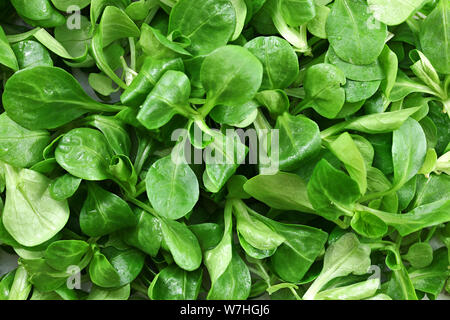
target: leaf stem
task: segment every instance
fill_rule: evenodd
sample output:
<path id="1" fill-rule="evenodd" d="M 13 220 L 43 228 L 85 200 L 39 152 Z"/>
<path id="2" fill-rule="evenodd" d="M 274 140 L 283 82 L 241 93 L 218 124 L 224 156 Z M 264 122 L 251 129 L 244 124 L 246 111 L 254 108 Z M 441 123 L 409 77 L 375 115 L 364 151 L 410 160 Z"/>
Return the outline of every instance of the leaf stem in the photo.
<path id="1" fill-rule="evenodd" d="M 338 123 L 322 131 L 321 134 L 320 133 L 322 139 L 326 139 L 326 138 L 339 133 L 345 129 L 349 123 L 347 122 L 349 121 L 343 121 L 345 122 Z"/>
<path id="2" fill-rule="evenodd" d="M 145 180 L 141 181 L 136 187 L 136 191 L 134 195 L 134 197 L 138 197 L 139 196 L 146 191 L 146 185 Z"/>
<path id="3" fill-rule="evenodd" d="M 13 283 L 10 290 L 8 299 L 11 300 L 26 300 L 31 290 L 32 285 L 29 283 L 28 278 L 28 274 L 24 266 L 20 266 L 16 269 L 15 273 Z"/>
<path id="4" fill-rule="evenodd" d="M 443 100 L 441 101 L 444 107 L 443 110 L 444 113 L 448 113 L 447 114 L 450 118 L 450 98 L 449 98 L 445 100 Z"/>
<path id="5" fill-rule="evenodd" d="M 134 38 L 130 37 L 129 39 L 128 37 L 130 49 L 130 67 L 132 70 L 136 72 L 136 47 Z"/>
<path id="6" fill-rule="evenodd" d="M 197 110 L 199 114 L 200 114 L 202 118 L 205 118 L 211 111 L 214 107 L 215 107 L 216 103 L 214 99 L 207 99 L 205 104 L 202 107 Z"/>
<path id="7" fill-rule="evenodd" d="M 311 106 L 311 102 L 313 101 L 306 99 L 304 99 L 295 107 L 292 113 L 295 115 L 299 114 L 301 112 L 306 109 L 310 108 Z"/>
<path id="8" fill-rule="evenodd" d="M 125 196 L 126 200 L 134 204 L 142 209 L 147 212 L 158 218 L 160 218 L 158 214 L 156 212 L 152 207 L 137 199 L 133 197 L 127 196 Z"/>

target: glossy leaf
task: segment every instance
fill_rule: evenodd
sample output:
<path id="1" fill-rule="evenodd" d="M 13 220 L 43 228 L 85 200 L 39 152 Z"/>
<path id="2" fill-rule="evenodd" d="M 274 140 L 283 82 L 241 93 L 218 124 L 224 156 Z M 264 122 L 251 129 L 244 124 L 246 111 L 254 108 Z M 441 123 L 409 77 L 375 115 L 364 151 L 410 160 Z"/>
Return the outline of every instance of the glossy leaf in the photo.
<path id="1" fill-rule="evenodd" d="M 15 71 L 19 70 L 19 67 L 17 59 L 7 39 L 3 29 L 4 28 L 0 27 L 0 49 L 1 47 L 0 53 L 1 51 L 0 58 L 0 63 L 5 66 Z"/>
<path id="2" fill-rule="evenodd" d="M 324 259 L 324 265 L 322 271 L 318 277 L 309 288 L 303 297 L 306 300 L 314 299 L 323 286 L 332 279 L 334 278 L 351 274 L 359 275 L 367 273 L 370 266 L 370 250 L 369 246 L 360 243 L 357 237 L 351 233 L 346 233 L 338 240 L 327 248 Z"/>
<path id="3" fill-rule="evenodd" d="M 34 171 L 26 169 L 18 169 L 3 163 L 5 173 L 7 194 L 2 216 L 2 220 L 6 229 L 13 238 L 21 244 L 27 246 L 33 246 L 38 245 L 50 239 L 60 231 L 64 227 L 68 220 L 69 216 L 69 207 L 67 201 L 58 201 L 53 199 L 50 195 L 49 189 L 50 181 L 47 177 Z"/>
<path id="4" fill-rule="evenodd" d="M 276 89 L 283 89 L 289 87 L 296 78 L 298 73 L 299 67 L 298 58 L 295 52 L 289 43 L 285 39 L 273 36 L 271 37 L 258 37 L 246 43 L 245 47 L 260 60 L 263 65 L 264 71 L 261 89 L 265 90 Z"/>
<path id="5" fill-rule="evenodd" d="M 310 102 L 315 111 L 321 115 L 328 118 L 335 118 L 343 106 L 345 99 L 345 91 L 341 86 L 345 84 L 346 80 L 342 71 L 330 64 L 318 64 L 307 69 L 304 82 L 304 86 L 306 93 L 306 100 Z"/>
<path id="6" fill-rule="evenodd" d="M 259 60 L 245 48 L 229 45 L 216 50 L 206 57 L 202 64 L 200 77 L 203 86 L 207 93 L 207 103 L 211 108 L 218 104 L 231 105 L 237 105 L 247 102 L 254 97 L 261 85 L 263 74 L 263 67 Z"/>
<path id="7" fill-rule="evenodd" d="M 148 172 L 146 178 L 146 186 L 147 194 L 151 204 L 159 214 L 167 218 L 175 220 L 184 216 L 191 211 L 198 200 L 199 194 L 199 187 L 197 178 L 189 165 L 183 162 L 179 163 L 175 163 L 173 158 L 169 156 L 161 159 L 154 163 Z"/>
<path id="8" fill-rule="evenodd" d="M 287 112 L 277 118 L 277 122 L 275 128 L 279 130 L 280 139 L 279 144 L 279 164 L 280 170 L 285 170 L 287 171 L 297 169 L 303 160 L 309 159 L 318 154 L 321 144 L 320 134 L 319 129 L 316 123 L 303 116 L 294 117 Z"/>
<path id="9" fill-rule="evenodd" d="M 175 263 L 181 268 L 188 271 L 196 270 L 200 266 L 202 259 L 202 253 L 197 239 L 193 233 L 183 224 L 172 220 L 160 219 L 163 238 L 173 256 Z"/>
<path id="10" fill-rule="evenodd" d="M 184 73 L 177 71 L 169 70 L 161 77 L 143 103 L 139 112 L 136 118 L 148 129 L 156 129 L 166 124 L 176 114 L 181 114 L 186 116 L 193 115 L 194 111 L 190 107 L 188 101 L 191 92 L 190 81 Z"/>
<path id="11" fill-rule="evenodd" d="M 8 163 L 13 166 L 23 168 L 31 166 L 42 160 L 42 153 L 44 149 L 50 142 L 50 134 L 45 130 L 29 130 L 20 126 L 9 118 L 6 113 L 0 114 L 0 160 Z"/>
<path id="12" fill-rule="evenodd" d="M 280 172 L 274 175 L 258 175 L 247 181 L 244 186 L 244 190 L 254 198 L 265 203 L 273 208 L 283 210 L 291 210 L 303 212 L 313 212 L 312 206 L 308 198 L 306 183 L 298 176 L 292 173 Z"/>
<path id="13" fill-rule="evenodd" d="M 234 33 L 236 26 L 236 12 L 231 1 L 227 0 L 203 0 L 194 2 L 187 0 L 179 0 L 171 11 L 169 25 L 169 32 L 178 31 L 182 34 L 190 39 L 191 43 L 187 49 L 196 55 L 207 54 L 222 46 L 226 45 Z"/>
<path id="14" fill-rule="evenodd" d="M 424 2 L 421 0 L 416 0 L 407 2 L 394 0 L 395 1 L 368 0 L 370 10 L 373 14 L 376 19 L 388 25 L 397 25 L 403 22 L 410 16 L 418 9 L 419 9 Z"/>
<path id="15" fill-rule="evenodd" d="M 359 0 L 337 0 L 334 4 L 328 17 L 326 25 L 326 33 L 331 45 L 341 59 L 347 62 L 363 65 L 373 63 L 379 56 L 383 48 L 387 34 L 387 30 L 386 25 L 376 20 L 374 16 L 372 15 L 366 2 Z"/>
<path id="16" fill-rule="evenodd" d="M 161 271 L 153 280 L 149 288 L 148 293 L 149 297 L 153 300 L 194 300 L 197 298 L 200 288 L 202 276 L 202 269 L 190 272 L 181 269 L 175 265 L 170 265 Z"/>
<path id="17" fill-rule="evenodd" d="M 419 124 L 414 119 L 408 119 L 400 128 L 393 133 L 393 141 L 392 150 L 394 169 L 394 185 L 401 186 L 412 178 L 421 168 L 425 158 L 426 152 L 426 138 Z"/>
<path id="18" fill-rule="evenodd" d="M 450 9 L 448 1 L 440 0 L 434 10 L 427 16 L 422 25 L 420 32 L 420 41 L 424 54 L 426 55 L 438 72 L 445 74 L 450 74 L 450 43 L 449 38 L 450 31 L 449 31 Z"/>
<path id="19" fill-rule="evenodd" d="M 108 170 L 109 165 L 112 154 L 111 150 L 104 135 L 100 131 L 87 128 L 78 128 L 72 130 L 63 136 L 56 147 L 55 154 L 56 161 L 67 171 L 74 176 L 87 180 L 104 180 L 110 178 Z"/>
<path id="20" fill-rule="evenodd" d="M 352 210 L 353 205 L 360 196 L 360 190 L 358 184 L 352 179 L 344 173 L 336 169 L 325 160 L 323 158 L 316 166 L 307 187 L 308 197 L 317 213 L 321 215 L 325 218 L 338 223 L 340 215 L 348 215 Z"/>
<path id="21" fill-rule="evenodd" d="M 39 66 L 27 69 L 13 75 L 6 83 L 4 92 L 2 98 L 5 110 L 11 119 L 26 128 L 31 130 L 46 129 L 53 129 L 68 123 L 88 112 L 92 110 L 99 111 L 112 111 L 115 109 L 103 105 L 91 99 L 83 90 L 76 80 L 70 74 L 63 70 L 58 68 L 45 66 Z"/>
<path id="22" fill-rule="evenodd" d="M 80 213 L 80 225 L 81 229 L 84 233 L 93 237 L 105 235 L 120 229 L 136 225 L 137 221 L 136 215 L 132 211 L 126 202 L 121 198 L 116 195 L 105 190 L 95 184 L 88 184 L 88 195 L 84 203 Z"/>

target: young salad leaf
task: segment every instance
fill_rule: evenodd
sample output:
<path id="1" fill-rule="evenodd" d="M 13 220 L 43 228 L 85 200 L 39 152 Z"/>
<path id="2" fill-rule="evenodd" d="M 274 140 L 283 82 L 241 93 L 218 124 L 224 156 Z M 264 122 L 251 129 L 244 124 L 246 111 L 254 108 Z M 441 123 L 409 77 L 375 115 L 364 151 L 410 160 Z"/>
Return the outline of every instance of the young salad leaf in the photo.
<path id="1" fill-rule="evenodd" d="M 450 2 L 446 0 L 20 0 L 0 1 L 0 283 L 0 300 L 249 300 L 272 299 L 299 300 L 434 300 L 446 298 L 449 292 L 450 208 Z M 167 309 L 185 315 L 217 315 L 189 304 L 180 310 Z M 263 307 L 258 316 L 268 315 Z"/>

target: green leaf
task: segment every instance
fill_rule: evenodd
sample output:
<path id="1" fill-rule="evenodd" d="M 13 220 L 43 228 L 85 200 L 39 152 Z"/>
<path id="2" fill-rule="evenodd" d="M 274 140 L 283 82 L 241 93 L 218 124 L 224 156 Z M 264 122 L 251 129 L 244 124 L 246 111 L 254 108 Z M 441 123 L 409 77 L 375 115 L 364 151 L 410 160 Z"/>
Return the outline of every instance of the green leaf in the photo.
<path id="1" fill-rule="evenodd" d="M 421 243 L 416 243 L 409 247 L 408 252 L 402 257 L 405 259 L 415 268 L 423 268 L 428 266 L 432 263 L 433 259 L 433 249 L 429 243 L 423 242 L 419 242 Z"/>
<path id="2" fill-rule="evenodd" d="M 102 250 L 102 252 L 97 251 L 94 255 L 89 267 L 89 276 L 94 284 L 103 288 L 116 288 L 121 287 L 130 283 L 136 278 L 143 268 L 145 256 L 140 252 L 134 249 L 119 250 L 112 247 L 108 247 Z"/>
<path id="3" fill-rule="evenodd" d="M 69 207 L 67 201 L 59 201 L 55 200 L 50 196 L 49 187 L 51 181 L 43 175 L 31 170 L 25 169 L 18 169 L 4 164 L 7 191 L 5 205 L 3 210 L 2 219 L 4 226 L 9 233 L 16 241 L 25 246 L 36 246 L 50 239 L 58 233 L 65 225 L 69 218 Z"/>
<path id="4" fill-rule="evenodd" d="M 11 291 L 11 287 L 13 283 L 15 276 L 15 271 L 17 270 L 13 270 L 3 275 L 0 281 L 0 299 L 3 300 L 8 300 Z"/>
<path id="5" fill-rule="evenodd" d="M 106 96 L 108 96 L 117 91 L 117 89 L 113 87 L 113 82 L 110 78 L 106 76 L 101 73 L 92 73 L 90 74 L 89 75 L 88 82 L 91 87 L 97 92 L 101 95 Z"/>
<path id="6" fill-rule="evenodd" d="M 351 221 L 351 225 L 353 229 L 359 234 L 365 237 L 370 238 L 381 238 L 387 233 L 388 229 L 387 225 L 382 220 L 375 216 L 369 213 L 363 212 L 356 212 Z"/>
<path id="7" fill-rule="evenodd" d="M 205 186 L 208 191 L 217 193 L 233 175 L 239 166 L 245 159 L 248 149 L 241 141 L 236 132 L 232 132 L 232 135 L 229 134 L 225 135 L 212 129 L 209 133 L 214 139 L 205 149 L 205 158 L 206 168 L 203 175 L 203 181 Z"/>
<path id="8" fill-rule="evenodd" d="M 160 221 L 163 238 L 173 256 L 175 263 L 181 268 L 188 271 L 196 270 L 200 266 L 202 259 L 202 254 L 200 246 L 196 237 L 186 226 L 179 222 L 161 218 Z"/>
<path id="9" fill-rule="evenodd" d="M 341 59 L 336 53 L 332 46 L 330 46 L 326 54 L 325 61 L 332 64 L 344 72 L 346 78 L 356 81 L 370 81 L 381 80 L 385 78 L 381 62 L 382 62 L 382 55 L 380 55 L 380 60 L 377 59 L 369 64 L 359 65 L 359 64 L 347 62 Z"/>
<path id="10" fill-rule="evenodd" d="M 270 258 L 270 262 L 271 266 L 281 279 L 289 282 L 298 283 L 305 275 L 324 248 L 327 238 L 327 233 L 321 230 L 307 226 L 290 224 L 284 224 L 276 222 L 260 215 L 255 217 L 267 223 L 279 234 L 285 238 L 285 241 L 279 246 L 277 250 Z"/>
<path id="11" fill-rule="evenodd" d="M 388 25 L 398 25 L 406 20 L 417 10 L 423 5 L 423 0 L 416 0 L 405 2 L 407 1 L 395 0 L 388 1 L 382 0 L 368 0 L 369 9 L 373 14 L 376 19 Z"/>
<path id="12" fill-rule="evenodd" d="M 91 41 L 91 51 L 96 63 L 98 68 L 109 77 L 120 87 L 123 89 L 127 89 L 127 84 L 119 77 L 116 74 L 113 67 L 110 65 L 112 61 L 108 61 L 108 56 L 104 48 L 102 34 L 102 28 L 100 24 L 100 27 L 95 29 L 95 31 Z M 114 44 L 112 44 L 109 48 L 114 47 Z M 119 50 L 122 48 L 118 46 Z"/>
<path id="13" fill-rule="evenodd" d="M 379 56 L 383 49 L 387 35 L 387 30 L 386 25 L 376 20 L 370 11 L 369 7 L 365 1 L 359 0 L 336 0 L 328 17 L 326 25 L 326 31 L 330 44 L 341 59 L 347 62 L 362 65 L 369 64 L 375 61 Z"/>
<path id="14" fill-rule="evenodd" d="M 450 14 L 450 10 L 448 1 L 440 0 L 435 8 L 422 23 L 419 36 L 422 49 L 425 55 L 426 55 L 438 72 L 445 74 L 450 74 L 450 32 L 449 28 Z"/>
<path id="15" fill-rule="evenodd" d="M 117 271 L 103 254 L 98 251 L 94 255 L 91 262 L 89 266 L 89 275 L 92 282 L 99 287 L 110 288 L 120 287 L 120 277 Z"/>
<path id="16" fill-rule="evenodd" d="M 435 91 L 422 83 L 413 79 L 411 79 L 403 72 L 399 70 L 398 72 L 396 81 L 388 97 L 392 101 L 399 101 L 401 100 L 410 94 L 414 92 L 418 92 L 430 94 L 432 95 L 436 94 Z"/>
<path id="17" fill-rule="evenodd" d="M 290 102 L 288 97 L 283 90 L 278 89 L 276 90 L 266 90 L 258 92 L 255 98 L 257 101 L 268 109 L 272 117 L 276 117 L 281 115 L 289 110 Z"/>
<path id="18" fill-rule="evenodd" d="M 288 87 L 296 80 L 299 70 L 298 58 L 295 52 L 289 43 L 285 40 L 278 37 L 272 36 L 270 37 L 258 37 L 253 39 L 245 44 L 245 47 L 260 60 L 263 65 L 263 77 L 261 86 L 261 90 L 283 89 Z"/>
<path id="19" fill-rule="evenodd" d="M 444 285 L 449 276 L 448 271 L 448 253 L 445 248 L 441 248 L 434 252 L 433 263 L 426 267 L 422 268 L 412 268 L 408 270 L 410 280 L 415 289 L 424 292 L 428 294 L 430 299 L 436 299 L 438 295 L 442 292 Z"/>
<path id="20" fill-rule="evenodd" d="M 327 6 L 321 5 L 317 5 L 317 2 L 315 8 L 316 12 L 316 13 L 315 17 L 307 22 L 307 28 L 310 33 L 315 36 L 322 39 L 326 39 L 327 38 L 326 31 L 326 21 L 331 10 Z"/>
<path id="21" fill-rule="evenodd" d="M 399 187 L 403 186 L 408 181 L 419 171 L 422 166 L 425 159 L 426 151 L 426 140 L 425 135 L 420 125 L 414 119 L 407 119 L 400 128 L 393 133 L 393 141 L 392 150 L 394 169 L 394 186 Z"/>
<path id="22" fill-rule="evenodd" d="M 223 124 L 229 124 L 227 125 L 243 128 L 254 122 L 257 116 L 257 112 L 258 104 L 253 100 L 251 100 L 241 105 L 231 106 L 219 105 L 214 108 L 209 115 L 214 121 Z M 260 94 L 258 92 L 257 96 Z"/>
<path id="23" fill-rule="evenodd" d="M 408 273 L 405 267 L 402 264 L 400 270 L 392 270 L 391 277 L 387 284 L 385 293 L 395 300 L 418 300 L 415 290 Z"/>
<path id="24" fill-rule="evenodd" d="M 367 178 L 366 167 L 364 159 L 352 138 L 348 133 L 343 133 L 336 139 L 329 144 L 330 149 L 333 153 L 340 161 L 344 163 L 345 167 L 349 174 L 351 178 L 357 182 L 359 186 L 361 195 L 365 194 L 367 187 Z"/>
<path id="25" fill-rule="evenodd" d="M 16 73 L 7 81 L 2 98 L 4 107 L 9 117 L 20 125 L 30 130 L 47 129 L 53 129 L 66 124 L 80 117 L 90 111 L 114 111 L 114 107 L 104 105 L 93 100 L 87 95 L 72 75 L 60 68 L 45 66 L 36 66 L 38 67 L 29 68 Z"/>
<path id="26" fill-rule="evenodd" d="M 143 50 L 149 57 L 160 60 L 165 60 L 180 57 L 190 57 L 192 56 L 188 51 L 184 49 L 184 45 L 178 43 L 171 40 L 167 37 L 162 34 L 160 30 L 153 28 L 144 23 L 141 28 L 141 35 L 139 41 L 139 43 Z M 168 36 L 173 39 L 172 35 Z M 190 41 L 188 38 L 188 42 Z"/>
<path id="27" fill-rule="evenodd" d="M 256 259 L 264 259 L 269 257 L 273 255 L 277 250 L 277 248 L 268 250 L 262 250 L 254 247 L 246 241 L 244 237 L 239 233 L 238 234 L 239 244 L 248 256 L 249 256 Z"/>
<path id="28" fill-rule="evenodd" d="M 199 292 L 202 278 L 202 269 L 198 269 L 195 271 L 189 272 L 182 269 L 173 264 L 163 269 L 156 275 L 151 284 L 148 291 L 148 296 L 153 300 L 196 300 Z"/>
<path id="29" fill-rule="evenodd" d="M 49 189 L 51 197 L 56 200 L 64 200 L 69 198 L 73 196 L 78 189 L 81 183 L 82 179 L 73 176 L 69 174 L 66 174 L 54 180 L 50 185 L 50 189 Z"/>
<path id="30" fill-rule="evenodd" d="M 136 225 L 129 228 L 123 229 L 120 232 L 121 236 L 128 245 L 135 247 L 139 249 L 153 257 L 157 255 L 161 245 L 162 237 L 161 229 L 159 220 L 143 210 L 138 210 L 138 220 Z"/>
<path id="31" fill-rule="evenodd" d="M 94 285 L 91 289 L 87 298 L 87 300 L 126 300 L 129 298 L 130 294 L 130 286 L 129 284 L 117 289 L 107 289 L 99 287 Z"/>
<path id="32" fill-rule="evenodd" d="M 279 166 L 280 170 L 290 171 L 298 168 L 302 162 L 313 157 L 318 154 L 321 146 L 321 141 L 319 128 L 316 123 L 304 116 L 293 116 L 286 112 L 277 118 L 275 129 L 279 129 Z"/>
<path id="33" fill-rule="evenodd" d="M 209 113 L 210 109 L 216 105 L 220 104 L 227 105 L 237 105 L 245 103 L 252 99 L 260 87 L 263 75 L 263 67 L 259 60 L 245 48 L 233 45 L 229 45 L 218 49 L 213 52 L 206 57 L 202 64 L 200 74 L 202 84 L 207 94 L 207 108 L 205 113 Z"/>
<path id="34" fill-rule="evenodd" d="M 131 148 L 131 140 L 128 134 L 127 129 L 124 124 L 119 120 L 112 117 L 105 116 L 101 115 L 93 115 L 85 119 L 86 123 L 91 126 L 96 128 L 102 132 L 106 139 L 109 145 L 116 155 L 129 155 Z"/>
<path id="35" fill-rule="evenodd" d="M 125 12 L 114 6 L 107 6 L 104 11 L 100 22 L 102 33 L 103 46 L 106 47 L 110 44 L 116 40 L 124 38 L 133 37 L 139 37 L 140 31 L 131 19 L 127 16 Z"/>
<path id="36" fill-rule="evenodd" d="M 31 5 L 23 0 L 14 0 L 10 2 L 14 7 L 19 15 L 30 25 L 34 26 L 49 27 L 47 28 L 53 27 L 64 24 L 65 20 L 64 16 L 57 11 L 51 4 L 49 0 L 42 0 L 34 1 Z"/>
<path id="37" fill-rule="evenodd" d="M 427 204 L 422 205 L 406 213 L 401 215 L 379 211 L 370 211 L 381 219 L 387 224 L 396 228 L 401 236 L 405 236 L 423 228 L 429 227 L 450 221 L 448 213 L 450 206 L 450 200 L 443 198 L 441 200 Z"/>
<path id="38" fill-rule="evenodd" d="M 25 40 L 12 45 L 12 48 L 17 58 L 18 63 L 20 69 L 24 69 L 36 66 L 53 66 L 53 62 L 49 53 L 43 45 L 38 42 L 31 40 Z"/>
<path id="39" fill-rule="evenodd" d="M 345 91 L 342 87 L 346 82 L 343 72 L 331 64 L 317 64 L 307 69 L 304 81 L 304 86 L 306 93 L 306 101 L 308 101 L 313 109 L 322 116 L 331 119 L 336 117 L 344 104 L 345 98 Z"/>
<path id="40" fill-rule="evenodd" d="M 135 226 L 137 222 L 136 216 L 128 205 L 124 200 L 113 193 L 106 191 L 96 184 L 90 183 L 88 186 L 88 195 L 84 203 L 80 213 L 80 226 L 82 231 L 86 234 L 92 237 L 96 237 L 106 235 L 117 230 L 128 227 Z"/>
<path id="41" fill-rule="evenodd" d="M 49 245 L 45 251 L 44 255 L 46 263 L 53 268 L 62 271 L 66 271 L 68 267 L 79 264 L 83 256 L 88 252 L 89 248 L 89 244 L 83 241 L 79 240 L 62 240 L 53 242 Z"/>
<path id="42" fill-rule="evenodd" d="M 20 126 L 9 118 L 6 113 L 0 114 L 0 160 L 5 162 L 13 166 L 23 168 L 31 166 L 42 160 L 42 153 L 44 149 L 50 142 L 50 134 L 45 130 L 29 130 Z"/>
<path id="43" fill-rule="evenodd" d="M 85 16 L 81 15 L 79 28 L 69 28 L 69 23 L 64 24 L 55 28 L 54 33 L 54 38 L 56 41 L 53 45 L 53 41 L 47 41 L 42 43 L 47 46 L 52 45 L 49 49 L 66 59 L 74 58 L 75 61 L 94 64 L 92 58 L 88 52 L 92 36 L 90 32 L 92 26 L 89 20 Z M 59 53 L 58 44 L 63 47 Z"/>
<path id="44" fill-rule="evenodd" d="M 0 25 L 0 63 L 5 66 L 15 71 L 19 71 L 19 67 L 17 59 L 10 45 L 2 27 Z"/>
<path id="45" fill-rule="evenodd" d="M 338 223 L 341 215 L 350 215 L 353 209 L 354 204 L 360 197 L 360 190 L 358 184 L 352 179 L 340 170 L 336 170 L 327 160 L 323 159 L 316 165 L 307 187 L 308 197 L 317 213 L 327 219 Z"/>
<path id="46" fill-rule="evenodd" d="M 148 130 L 156 129 L 168 123 L 175 114 L 181 114 L 187 117 L 196 113 L 191 108 L 188 101 L 191 91 L 189 78 L 183 73 L 178 71 L 169 70 L 161 77 L 143 103 L 137 116 L 137 118 Z"/>
<path id="47" fill-rule="evenodd" d="M 347 80 L 347 81 L 344 87 L 346 96 L 346 102 L 350 103 L 354 103 L 365 100 L 373 96 L 377 91 L 380 86 L 381 82 L 380 80 L 372 81 L 367 81 L 363 82 L 359 81 Z"/>
<path id="48" fill-rule="evenodd" d="M 407 121 L 410 116 L 416 112 L 420 108 L 410 108 L 402 110 L 373 114 L 362 116 L 355 119 L 349 121 L 345 128 L 349 130 L 355 130 L 361 132 L 373 134 L 391 132 L 397 130 Z"/>
<path id="49" fill-rule="evenodd" d="M 331 280 L 335 278 L 345 276 L 349 274 L 361 275 L 367 273 L 371 264 L 370 257 L 370 246 L 363 244 L 361 244 L 356 236 L 352 233 L 346 233 L 327 248 L 324 259 L 324 265 L 321 273 L 320 274 L 309 288 L 303 297 L 304 300 L 310 300 L 315 299 L 322 288 Z"/>
<path id="50" fill-rule="evenodd" d="M 233 35 L 236 29 L 236 12 L 232 2 L 229 0 L 202 0 L 194 2 L 187 0 L 179 0 L 171 10 L 169 24 L 169 32 L 178 31 L 190 40 L 191 44 L 187 49 L 194 55 L 205 55 L 222 46 L 226 45 Z"/>
<path id="51" fill-rule="evenodd" d="M 235 250 L 233 250 L 232 257 L 224 272 L 213 283 L 207 297 L 208 300 L 246 300 L 250 294 L 251 286 L 251 280 L 250 273 L 246 264 L 245 263 Z"/>
<path id="52" fill-rule="evenodd" d="M 398 58 L 394 51 L 392 51 L 386 44 L 379 58 L 379 62 L 384 73 L 385 77 L 381 84 L 381 89 L 385 96 L 389 97 L 394 86 L 396 81 L 398 70 Z"/>
<path id="53" fill-rule="evenodd" d="M 312 19 L 316 16 L 315 3 L 311 0 L 281 0 L 280 9 L 281 13 L 287 24 L 293 27 L 297 27 L 303 25 Z"/>
<path id="54" fill-rule="evenodd" d="M 247 5 L 245 0 L 230 0 L 234 8 L 236 15 L 236 26 L 233 34 L 230 40 L 231 41 L 237 40 L 243 31 L 247 16 Z"/>
<path id="55" fill-rule="evenodd" d="M 280 246 L 286 239 L 265 223 L 252 217 L 243 205 L 239 202 L 233 202 L 234 210 L 234 214 L 236 218 L 236 230 L 248 244 L 257 249 L 262 250 L 273 250 Z"/>
<path id="56" fill-rule="evenodd" d="M 325 290 L 317 294 L 316 299 L 319 300 L 359 300 L 367 298 L 374 296 L 380 284 L 380 279 L 369 279 L 369 280 L 346 286 L 335 288 Z"/>
<path id="57" fill-rule="evenodd" d="M 204 263 L 208 271 L 212 284 L 214 284 L 224 273 L 227 269 L 232 259 L 233 252 L 232 247 L 232 204 L 229 202 L 227 202 L 225 207 L 224 214 L 224 230 L 222 238 L 220 242 L 213 248 L 205 252 L 204 259 Z"/>
<path id="58" fill-rule="evenodd" d="M 71 6 L 76 6 L 81 9 L 82 9 L 88 6 L 91 2 L 91 0 L 51 0 L 54 6 L 59 10 L 64 11 L 66 12 L 70 7 Z"/>
<path id="59" fill-rule="evenodd" d="M 189 228 L 196 236 L 203 252 L 212 248 L 218 245 L 222 238 L 223 233 L 223 229 L 220 225 L 213 223 L 204 223 L 200 224 L 190 225 Z"/>
<path id="60" fill-rule="evenodd" d="M 314 210 L 308 198 L 306 183 L 298 175 L 291 173 L 279 172 L 274 175 L 258 175 L 248 180 L 244 186 L 244 190 L 254 198 L 262 202 L 275 209 L 286 210 L 291 210 L 312 213 Z"/>
<path id="61" fill-rule="evenodd" d="M 46 293 L 56 290 L 65 284 L 70 274 L 56 270 L 50 267 L 43 258 L 33 259 L 28 259 L 30 260 L 20 258 L 19 264 L 24 267 L 28 274 L 28 281 L 33 284 L 33 289 Z"/>
<path id="62" fill-rule="evenodd" d="M 139 72 L 127 89 L 125 89 L 120 98 L 121 102 L 125 105 L 133 107 L 139 107 L 144 102 L 146 98 L 160 78 L 167 70 L 183 71 L 184 67 L 181 58 L 159 60 L 161 59 L 155 59 L 151 57 L 146 57 Z"/>
<path id="63" fill-rule="evenodd" d="M 183 162 L 177 163 L 178 161 L 169 156 L 159 160 L 152 165 L 147 174 L 146 179 L 146 188 L 148 197 L 155 210 L 163 217 L 174 220 L 181 218 L 190 212 L 198 201 L 199 193 L 199 187 L 197 178 L 189 165 Z"/>
<path id="64" fill-rule="evenodd" d="M 94 181 L 99 180 L 104 180 L 110 178 L 108 170 L 109 165 L 112 154 L 111 150 L 104 135 L 98 130 L 86 128 L 78 128 L 72 130 L 67 133 L 60 139 L 55 151 L 55 158 L 59 165 L 72 175 L 81 179 Z"/>

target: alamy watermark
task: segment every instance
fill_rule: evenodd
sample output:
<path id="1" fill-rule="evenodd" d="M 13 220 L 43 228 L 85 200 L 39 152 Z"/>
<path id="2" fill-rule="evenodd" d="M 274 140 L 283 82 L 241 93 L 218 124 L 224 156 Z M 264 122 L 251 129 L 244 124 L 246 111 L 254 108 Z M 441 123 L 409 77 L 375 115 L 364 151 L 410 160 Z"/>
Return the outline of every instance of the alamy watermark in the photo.
<path id="1" fill-rule="evenodd" d="M 79 266 L 75 265 L 71 265 L 67 267 L 66 272 L 69 276 L 66 281 L 66 285 L 68 289 L 81 289 L 81 271 Z"/>
<path id="2" fill-rule="evenodd" d="M 66 13 L 70 15 L 67 17 L 67 21 L 66 23 L 67 29 L 72 30 L 80 30 L 81 28 L 81 10 L 79 6 L 76 5 L 72 5 L 67 8 Z"/>
<path id="3" fill-rule="evenodd" d="M 244 164 L 259 165 L 261 174 L 275 174 L 279 169 L 279 129 L 266 129 L 258 130 L 250 128 L 245 130 L 241 129 L 226 129 L 224 133 L 216 129 L 211 129 L 206 133 L 196 125 L 191 131 L 183 128 L 177 129 L 172 133 L 171 140 L 180 142 L 174 147 L 171 153 L 171 158 L 174 163 L 200 164 L 212 164 L 217 165 L 230 164 Z"/>

